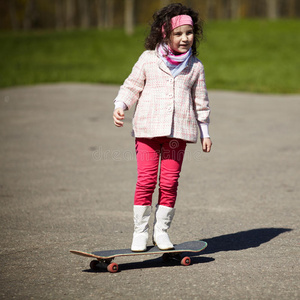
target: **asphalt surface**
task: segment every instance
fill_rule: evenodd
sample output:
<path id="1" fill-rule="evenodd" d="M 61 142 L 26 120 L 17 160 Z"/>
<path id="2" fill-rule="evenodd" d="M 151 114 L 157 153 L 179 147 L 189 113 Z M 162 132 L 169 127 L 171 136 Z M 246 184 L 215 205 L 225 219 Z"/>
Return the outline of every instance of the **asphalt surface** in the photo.
<path id="1" fill-rule="evenodd" d="M 159 256 L 141 256 L 116 259 L 121 271 L 114 274 L 102 271 L 94 272 L 89 269 L 90 259 L 71 254 L 69 250 L 93 251 L 130 247 L 132 233 L 132 206 L 136 175 L 134 140 L 130 135 L 132 112 L 126 114 L 125 127 L 115 128 L 112 121 L 112 102 L 118 91 L 118 86 L 94 85 L 58 84 L 0 89 L 0 221 L 1 229 L 0 246 L 0 299 L 300 299 L 300 293 L 299 183 L 300 163 L 300 95 L 263 95 L 231 92 L 209 91 L 212 110 L 210 132 L 214 144 L 211 154 L 202 153 L 200 143 L 188 146 L 180 180 L 176 214 L 170 232 L 171 240 L 175 243 L 204 239 L 209 247 L 199 255 L 193 257 L 193 264 L 187 267 L 163 263 Z M 156 203 L 157 191 L 153 199 Z"/>

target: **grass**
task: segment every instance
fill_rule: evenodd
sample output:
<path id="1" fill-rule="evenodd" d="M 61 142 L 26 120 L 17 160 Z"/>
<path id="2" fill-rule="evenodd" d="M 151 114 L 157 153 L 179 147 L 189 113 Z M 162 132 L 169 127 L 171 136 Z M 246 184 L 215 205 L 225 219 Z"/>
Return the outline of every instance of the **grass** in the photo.
<path id="1" fill-rule="evenodd" d="M 121 29 L 106 31 L 93 30 L 79 31 L 12 33 L 0 32 L 0 87 L 56 82 L 81 82 L 121 84 L 130 72 L 132 67 L 143 50 L 143 44 L 146 33 L 146 28 L 138 28 L 133 36 L 127 37 Z M 243 20 L 241 21 L 209 21 L 205 27 L 205 37 L 199 48 L 199 57 L 205 66 L 208 89 L 217 89 L 267 93 L 300 93 L 299 79 L 300 61 L 298 53 L 300 48 L 300 20 L 280 20 L 276 21 L 254 20 Z"/>
<path id="2" fill-rule="evenodd" d="M 246 21 L 224 22 L 215 22 L 207 24 L 206 29 L 206 39 L 200 48 L 200 57 L 205 66 L 207 76 L 207 84 L 209 88 L 216 89 L 234 90 L 243 91 L 269 93 L 300 93 L 300 61 L 299 57 L 300 41 L 300 21 L 296 20 L 282 20 L 273 22 L 262 20 L 248 20 Z"/>

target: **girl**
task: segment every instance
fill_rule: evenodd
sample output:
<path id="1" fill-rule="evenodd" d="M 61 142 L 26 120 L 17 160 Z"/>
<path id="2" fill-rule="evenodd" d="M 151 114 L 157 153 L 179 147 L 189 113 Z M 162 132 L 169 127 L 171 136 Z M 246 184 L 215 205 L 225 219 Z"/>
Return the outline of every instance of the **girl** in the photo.
<path id="1" fill-rule="evenodd" d="M 168 5 L 153 15 L 154 21 L 149 35 L 146 39 L 145 46 L 146 50 L 140 57 L 129 76 L 121 87 L 115 101 L 115 109 L 113 114 L 114 124 L 118 127 L 123 127 L 124 111 L 130 109 L 136 102 L 136 108 L 133 120 L 133 135 L 135 139 L 138 176 L 134 199 L 134 231 L 131 251 L 146 251 L 149 227 L 148 223 L 151 213 L 152 195 L 156 186 L 160 158 L 159 197 L 155 212 L 153 236 L 153 242 L 162 250 L 172 249 L 173 245 L 170 240 L 167 232 L 174 216 L 178 182 L 187 142 L 197 143 L 197 129 L 199 125 L 202 147 L 204 152 L 210 152 L 212 144 L 208 132 L 208 127 L 210 110 L 205 81 L 203 65 L 196 57 L 198 37 L 202 37 L 202 26 L 198 19 L 198 14 L 191 9 L 177 3 Z"/>

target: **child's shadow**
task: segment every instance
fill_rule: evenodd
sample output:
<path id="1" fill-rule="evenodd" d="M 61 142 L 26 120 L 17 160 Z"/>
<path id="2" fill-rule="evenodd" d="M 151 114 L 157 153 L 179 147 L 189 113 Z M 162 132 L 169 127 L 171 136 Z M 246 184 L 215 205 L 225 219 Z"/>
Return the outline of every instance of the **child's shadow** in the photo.
<path id="1" fill-rule="evenodd" d="M 210 254 L 223 251 L 237 251 L 257 247 L 264 243 L 266 243 L 282 233 L 291 231 L 293 229 L 285 228 L 260 228 L 258 229 L 254 229 L 220 236 L 207 239 L 202 239 L 208 244 L 207 248 L 200 254 Z"/>

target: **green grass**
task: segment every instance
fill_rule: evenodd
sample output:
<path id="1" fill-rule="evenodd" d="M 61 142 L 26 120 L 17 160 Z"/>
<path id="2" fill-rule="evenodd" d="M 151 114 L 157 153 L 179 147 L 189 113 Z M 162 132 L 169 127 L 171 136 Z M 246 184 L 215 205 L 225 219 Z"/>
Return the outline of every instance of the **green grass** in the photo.
<path id="1" fill-rule="evenodd" d="M 206 27 L 206 38 L 200 48 L 200 58 L 205 66 L 207 76 L 207 87 L 214 89 L 222 89 L 254 92 L 271 93 L 300 93 L 300 61 L 299 57 L 300 43 L 300 20 L 294 20 L 267 21 L 263 20 L 244 20 L 246 21 L 224 22 L 216 22 L 208 23 Z"/>
<path id="2" fill-rule="evenodd" d="M 132 67 L 142 52 L 144 39 L 147 30 L 139 27 L 132 37 L 126 36 L 122 30 L 118 29 L 107 31 L 90 30 L 84 31 L 78 31 L 15 33 L 0 33 L 0 87 L 56 82 L 84 82 L 121 84 L 130 72 Z M 299 79 L 300 61 L 298 52 L 300 48 L 300 20 L 281 20 L 272 22 L 261 20 L 243 20 L 241 21 L 209 21 L 205 27 L 205 38 L 201 43 L 199 50 L 199 57 L 205 66 L 206 78 L 208 89 L 219 89 L 269 93 L 300 93 Z"/>

